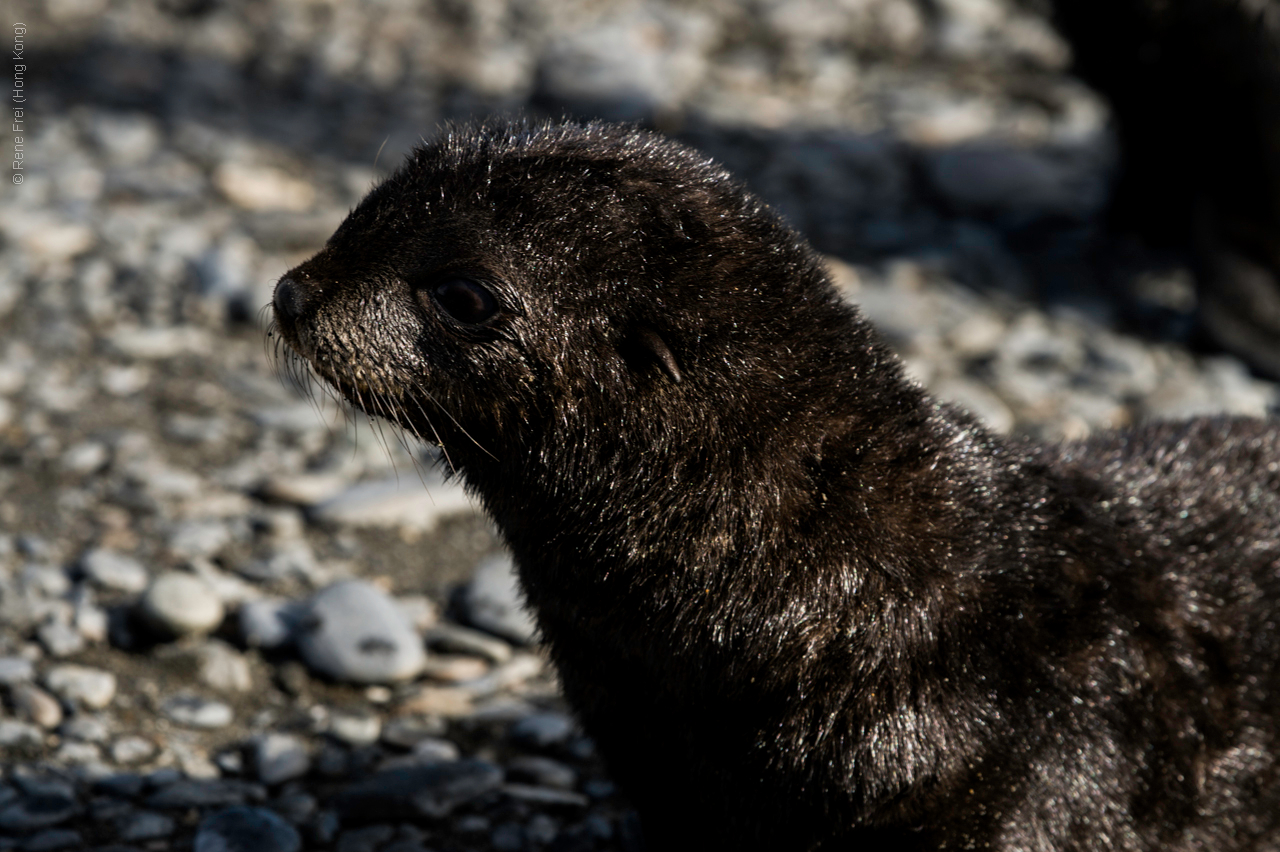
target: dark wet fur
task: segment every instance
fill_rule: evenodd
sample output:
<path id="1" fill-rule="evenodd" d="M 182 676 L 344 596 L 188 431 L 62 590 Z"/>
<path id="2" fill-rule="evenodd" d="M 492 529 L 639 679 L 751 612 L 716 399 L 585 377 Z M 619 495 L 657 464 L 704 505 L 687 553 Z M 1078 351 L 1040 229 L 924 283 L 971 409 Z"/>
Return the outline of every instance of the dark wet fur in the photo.
<path id="1" fill-rule="evenodd" d="M 368 196 L 316 257 L 291 272 L 276 299 L 282 336 L 354 403 L 442 446 L 504 532 L 569 699 L 641 815 L 649 849 L 1264 849 L 1279 845 L 1280 593 L 1280 433 L 1271 422 L 1217 419 L 1162 425 L 1058 447 L 1032 447 L 992 435 L 967 414 L 926 397 L 857 312 L 840 301 L 810 248 L 729 176 L 690 150 L 626 128 L 497 126 L 449 131 Z M 431 298 L 435 284 L 457 274 L 487 284 L 504 308 L 487 327 L 456 323 Z"/>

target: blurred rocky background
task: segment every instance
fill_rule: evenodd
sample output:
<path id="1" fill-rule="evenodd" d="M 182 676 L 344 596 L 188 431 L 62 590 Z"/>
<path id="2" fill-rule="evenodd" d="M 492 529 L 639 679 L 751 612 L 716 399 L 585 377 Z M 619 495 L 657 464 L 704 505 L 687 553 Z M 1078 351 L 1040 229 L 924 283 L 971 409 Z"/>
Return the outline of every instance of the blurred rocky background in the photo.
<path id="1" fill-rule="evenodd" d="M 511 584 L 509 562 L 491 528 L 419 447 L 275 372 L 263 316 L 276 277 L 315 250 L 373 183 L 444 123 L 500 113 L 639 121 L 694 144 L 725 162 L 830 255 L 836 278 L 933 391 L 970 408 L 999 432 L 1067 440 L 1148 419 L 1217 412 L 1263 415 L 1277 404 L 1277 387 L 1198 339 L 1196 290 L 1185 257 L 1118 250 L 1102 226 L 1118 158 L 1106 103 L 1070 75 L 1071 52 L 1042 16 L 1003 0 L 653 0 L 9 0 L 9 18 L 24 25 L 25 126 L 3 134 L 7 152 L 22 135 L 25 165 L 0 191 L 0 850 L 282 850 L 640 850 L 630 812 L 563 706 Z"/>

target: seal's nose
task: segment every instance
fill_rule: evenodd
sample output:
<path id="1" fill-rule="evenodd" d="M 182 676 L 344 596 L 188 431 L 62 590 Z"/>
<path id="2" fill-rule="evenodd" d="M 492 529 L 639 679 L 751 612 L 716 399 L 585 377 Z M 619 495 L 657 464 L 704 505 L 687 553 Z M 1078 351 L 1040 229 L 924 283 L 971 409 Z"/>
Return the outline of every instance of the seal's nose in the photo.
<path id="1" fill-rule="evenodd" d="M 277 282 L 273 298 L 273 305 L 278 322 L 289 325 L 294 324 L 304 311 L 309 300 L 307 290 L 294 279 L 286 275 Z"/>

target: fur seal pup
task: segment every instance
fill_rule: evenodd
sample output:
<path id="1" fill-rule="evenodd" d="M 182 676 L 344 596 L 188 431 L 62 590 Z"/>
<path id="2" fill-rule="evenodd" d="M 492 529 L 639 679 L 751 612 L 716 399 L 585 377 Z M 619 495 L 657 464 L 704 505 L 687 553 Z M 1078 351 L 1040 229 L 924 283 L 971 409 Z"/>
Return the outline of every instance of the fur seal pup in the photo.
<path id="1" fill-rule="evenodd" d="M 608 126 L 491 125 L 449 130 L 367 195 L 319 253 L 281 278 L 273 298 L 278 331 L 293 352 L 355 405 L 436 444 L 503 531 L 567 696 L 620 784 L 639 808 L 648 847 L 655 850 L 969 849 L 1262 849 L 1280 845 L 1280 429 L 1270 422 L 1216 419 L 1153 426 L 1064 446 L 1029 446 L 993 435 L 966 413 L 927 397 L 857 312 L 838 298 L 814 252 L 772 212 L 704 156 L 645 132 Z"/>

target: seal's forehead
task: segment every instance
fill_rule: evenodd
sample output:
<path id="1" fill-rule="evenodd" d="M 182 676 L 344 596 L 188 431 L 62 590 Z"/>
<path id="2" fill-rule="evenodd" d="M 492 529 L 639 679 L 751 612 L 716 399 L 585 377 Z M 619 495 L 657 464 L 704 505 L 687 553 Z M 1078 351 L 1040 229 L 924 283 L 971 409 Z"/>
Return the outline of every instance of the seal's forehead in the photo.
<path id="1" fill-rule="evenodd" d="M 407 190 L 415 184 L 460 185 L 488 189 L 525 182 L 530 192 L 570 188 L 576 186 L 718 183 L 729 179 L 725 171 L 708 158 L 663 137 L 632 127 L 600 124 L 572 125 L 491 124 L 448 129 L 433 141 L 416 148 L 393 179 Z"/>

